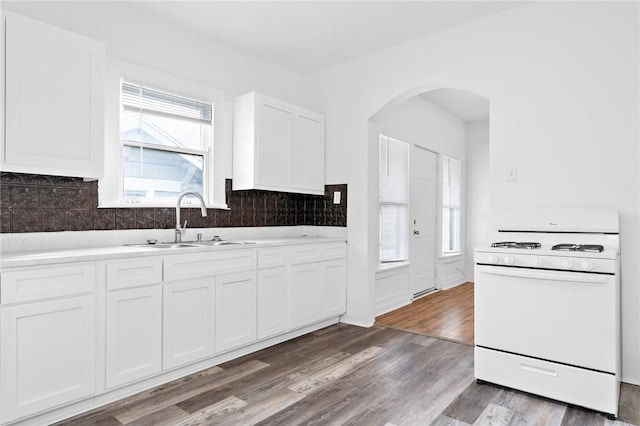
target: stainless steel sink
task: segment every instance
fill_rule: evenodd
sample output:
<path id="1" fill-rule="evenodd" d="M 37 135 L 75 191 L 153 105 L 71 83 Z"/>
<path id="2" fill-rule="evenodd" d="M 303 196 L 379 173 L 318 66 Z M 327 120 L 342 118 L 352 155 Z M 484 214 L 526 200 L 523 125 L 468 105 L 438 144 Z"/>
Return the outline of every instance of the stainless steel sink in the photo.
<path id="1" fill-rule="evenodd" d="M 125 244 L 128 246 L 139 248 L 149 248 L 164 249 L 183 248 L 187 248 L 202 247 L 198 244 L 188 243 L 158 243 L 152 244 L 148 243 L 146 244 Z"/>
<path id="2" fill-rule="evenodd" d="M 200 241 L 196 243 L 198 244 L 208 246 L 216 246 L 233 245 L 254 244 L 255 244 L 255 242 L 233 241 L 215 241 L 212 240 L 208 241 Z"/>
<path id="3" fill-rule="evenodd" d="M 141 248 L 171 249 L 180 248 L 192 248 L 208 246 L 217 246 L 236 245 L 255 244 L 255 242 L 241 241 L 215 241 L 211 240 L 209 241 L 198 241 L 177 243 L 169 242 L 157 243 L 135 244 L 126 244 L 126 246 Z"/>

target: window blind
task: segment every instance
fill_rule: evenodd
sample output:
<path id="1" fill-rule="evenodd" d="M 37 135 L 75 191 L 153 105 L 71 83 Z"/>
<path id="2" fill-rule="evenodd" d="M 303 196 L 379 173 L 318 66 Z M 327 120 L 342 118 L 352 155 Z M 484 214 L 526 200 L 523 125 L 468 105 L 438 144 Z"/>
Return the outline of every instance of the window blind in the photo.
<path id="1" fill-rule="evenodd" d="M 382 263 L 408 260 L 408 236 L 407 232 L 409 189 L 409 145 L 401 141 L 381 135 L 380 140 L 380 259 Z"/>
<path id="2" fill-rule="evenodd" d="M 442 158 L 443 182 L 443 210 L 442 247 L 443 253 L 453 253 L 460 251 L 460 206 L 461 168 L 459 160 L 444 156 Z"/>
<path id="3" fill-rule="evenodd" d="M 212 118 L 212 106 L 211 104 L 168 93 L 162 91 L 141 86 L 137 84 L 123 81 L 121 89 L 122 103 L 123 107 L 128 110 L 173 117 L 183 119 L 195 120 L 204 124 L 211 124 Z"/>

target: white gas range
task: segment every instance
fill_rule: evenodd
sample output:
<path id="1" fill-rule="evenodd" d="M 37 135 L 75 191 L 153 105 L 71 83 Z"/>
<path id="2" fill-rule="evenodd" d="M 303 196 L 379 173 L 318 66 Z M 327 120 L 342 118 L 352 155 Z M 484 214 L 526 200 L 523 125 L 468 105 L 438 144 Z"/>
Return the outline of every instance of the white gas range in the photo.
<path id="1" fill-rule="evenodd" d="M 614 418 L 618 411 L 620 363 L 619 318 L 619 220 L 617 211 L 585 209 L 538 209 L 505 212 L 498 219 L 498 241 L 490 247 L 475 249 L 475 374 L 477 379 L 510 387 L 603 412 Z"/>

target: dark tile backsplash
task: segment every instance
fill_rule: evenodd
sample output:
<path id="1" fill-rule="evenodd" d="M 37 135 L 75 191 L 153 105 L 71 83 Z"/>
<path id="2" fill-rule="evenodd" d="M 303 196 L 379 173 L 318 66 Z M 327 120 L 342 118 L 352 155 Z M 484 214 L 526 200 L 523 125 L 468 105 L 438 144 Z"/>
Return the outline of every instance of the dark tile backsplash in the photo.
<path id="1" fill-rule="evenodd" d="M 1 172 L 0 177 L 0 232 L 5 233 L 94 230 L 135 229 L 169 229 L 175 226 L 175 209 L 169 208 L 97 208 L 98 196 L 97 180 L 86 182 L 79 178 Z M 254 190 L 232 191 L 231 179 L 226 179 L 226 199 L 230 210 L 207 209 L 207 217 L 201 217 L 200 208 L 182 208 L 181 220 L 187 219 L 189 228 L 206 227 L 248 227 L 310 225 L 346 227 L 347 201 L 347 184 L 325 185 L 325 196 Z M 333 205 L 333 191 L 341 191 L 341 204 Z"/>

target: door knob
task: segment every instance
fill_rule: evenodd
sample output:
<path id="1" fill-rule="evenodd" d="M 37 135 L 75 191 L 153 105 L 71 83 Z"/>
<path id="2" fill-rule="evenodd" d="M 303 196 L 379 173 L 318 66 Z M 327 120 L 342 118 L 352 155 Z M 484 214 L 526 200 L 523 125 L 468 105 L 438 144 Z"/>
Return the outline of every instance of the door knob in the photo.
<path id="1" fill-rule="evenodd" d="M 421 233 L 417 230 L 414 230 L 413 233 L 414 235 L 418 235 Z"/>

